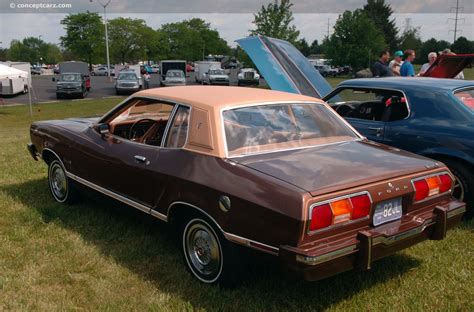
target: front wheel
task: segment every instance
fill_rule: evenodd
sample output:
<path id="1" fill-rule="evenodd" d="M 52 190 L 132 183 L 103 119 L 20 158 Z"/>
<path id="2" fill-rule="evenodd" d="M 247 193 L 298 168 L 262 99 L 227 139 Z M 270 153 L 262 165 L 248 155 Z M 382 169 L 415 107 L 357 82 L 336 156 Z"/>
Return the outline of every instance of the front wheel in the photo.
<path id="1" fill-rule="evenodd" d="M 76 191 L 70 180 L 67 176 L 66 172 L 62 164 L 59 160 L 55 159 L 49 163 L 48 168 L 48 180 L 50 191 L 55 201 L 62 203 L 71 204 L 75 202 L 77 198 Z"/>
<path id="2" fill-rule="evenodd" d="M 184 257 L 187 267 L 192 274 L 200 281 L 207 284 L 219 284 L 223 286 L 231 286 L 237 281 L 238 271 L 238 261 L 236 261 L 237 256 L 233 254 L 233 247 L 208 221 L 196 216 L 184 223 L 182 230 L 182 248 Z"/>

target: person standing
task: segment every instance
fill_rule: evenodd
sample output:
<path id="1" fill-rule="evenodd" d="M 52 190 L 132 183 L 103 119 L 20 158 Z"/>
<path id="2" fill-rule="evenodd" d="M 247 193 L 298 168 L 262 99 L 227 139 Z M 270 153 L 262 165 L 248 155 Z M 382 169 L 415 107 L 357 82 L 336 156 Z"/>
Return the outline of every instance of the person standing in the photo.
<path id="1" fill-rule="evenodd" d="M 149 89 L 149 85 L 150 79 L 151 78 L 149 73 L 146 70 L 143 75 L 144 81 L 144 89 Z"/>
<path id="2" fill-rule="evenodd" d="M 400 69 L 400 75 L 404 77 L 414 77 L 415 75 L 415 71 L 412 63 L 416 56 L 415 51 L 411 49 L 409 49 L 404 51 L 404 61 Z"/>
<path id="3" fill-rule="evenodd" d="M 384 77 L 393 76 L 393 74 L 388 66 L 388 61 L 390 58 L 390 54 L 388 50 L 383 50 L 379 55 L 379 60 L 375 62 L 371 69 L 373 77 Z"/>
<path id="4" fill-rule="evenodd" d="M 394 53 L 394 59 L 389 63 L 389 67 L 394 75 L 396 76 L 400 76 L 400 69 L 403 62 L 402 57 L 403 59 L 403 52 L 399 50 Z"/>
<path id="5" fill-rule="evenodd" d="M 437 55 L 436 52 L 430 52 L 428 55 L 428 63 L 423 64 L 418 75 L 420 76 L 424 76 L 423 75 L 435 61 L 437 59 Z"/>

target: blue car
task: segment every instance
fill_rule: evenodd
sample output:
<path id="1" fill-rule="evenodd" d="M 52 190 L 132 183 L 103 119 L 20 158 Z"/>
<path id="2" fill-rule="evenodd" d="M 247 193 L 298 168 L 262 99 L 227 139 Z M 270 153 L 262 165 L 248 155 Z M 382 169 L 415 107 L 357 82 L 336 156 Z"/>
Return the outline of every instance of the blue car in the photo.
<path id="1" fill-rule="evenodd" d="M 466 217 L 474 217 L 474 81 L 432 78 L 398 78 L 394 77 L 386 78 L 352 79 L 343 82 L 334 90 L 297 49 L 285 41 L 259 36 L 255 36 L 236 41 L 244 48 L 265 78 L 269 86 L 273 89 L 318 97 L 326 101 L 355 128 L 368 139 L 438 160 L 446 164 L 457 179 L 453 191 L 453 196 L 467 203 L 469 208 Z"/>

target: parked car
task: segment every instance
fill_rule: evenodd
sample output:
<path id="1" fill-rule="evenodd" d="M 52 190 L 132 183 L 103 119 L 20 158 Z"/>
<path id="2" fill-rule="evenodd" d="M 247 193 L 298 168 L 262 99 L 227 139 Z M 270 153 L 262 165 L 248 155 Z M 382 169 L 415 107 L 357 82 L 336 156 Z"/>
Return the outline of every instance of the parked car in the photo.
<path id="1" fill-rule="evenodd" d="M 206 72 L 208 73 L 205 73 L 203 82 L 204 84 L 213 85 L 228 85 L 230 84 L 230 80 L 228 74 L 226 74 L 224 70 L 220 68 L 211 68 Z"/>
<path id="2" fill-rule="evenodd" d="M 60 74 L 67 73 L 77 73 L 81 74 L 82 78 L 85 79 L 86 91 L 90 91 L 91 87 L 90 74 L 89 70 L 89 66 L 88 64 L 84 62 L 72 61 L 66 61 L 68 62 L 63 62 L 59 64 L 59 72 Z"/>
<path id="3" fill-rule="evenodd" d="M 259 85 L 260 76 L 256 70 L 252 68 L 241 68 L 239 72 L 237 76 L 238 76 L 238 84 L 239 86 L 244 85 Z"/>
<path id="4" fill-rule="evenodd" d="M 199 62 L 195 62 L 194 73 L 195 81 L 198 83 L 203 83 L 206 75 L 210 69 L 214 69 L 215 68 L 220 70 L 221 66 L 220 62 L 212 61 L 197 61 Z"/>
<path id="5" fill-rule="evenodd" d="M 179 86 L 186 85 L 186 78 L 185 73 L 181 70 L 171 69 L 166 72 L 164 81 L 162 81 L 162 85 L 165 86 Z"/>
<path id="6" fill-rule="evenodd" d="M 91 75 L 96 76 L 108 76 L 109 70 L 107 66 L 101 66 L 95 69 L 91 72 Z M 111 66 L 111 70 L 110 72 L 112 76 L 114 72 L 114 70 Z"/>
<path id="7" fill-rule="evenodd" d="M 164 60 L 160 62 L 160 71 L 161 77 L 160 81 L 162 85 L 166 77 L 168 70 L 179 70 L 186 74 L 186 66 L 187 62 L 183 60 Z"/>
<path id="8" fill-rule="evenodd" d="M 40 67 L 32 66 L 31 66 L 30 70 L 32 75 L 41 75 L 42 71 L 41 73 L 41 69 Z"/>
<path id="9" fill-rule="evenodd" d="M 232 282 L 240 277 L 241 259 L 235 248 L 239 245 L 278 257 L 284 268 L 307 280 L 316 280 L 351 269 L 369 269 L 373 261 L 427 239 L 442 240 L 448 230 L 460 221 L 465 210 L 465 204 L 452 198 L 452 177 L 447 167 L 438 162 L 365 139 L 326 104 L 312 97 L 268 90 L 232 87 L 189 86 L 184 87 L 147 89 L 136 93 L 100 118 L 88 118 L 35 122 L 31 125 L 29 150 L 34 159 L 40 157 L 47 163 L 49 187 L 54 200 L 61 203 L 72 203 L 77 199 L 79 187 L 95 190 L 164 221 L 174 224 L 179 234 L 186 266 L 197 279 L 208 284 Z"/>
<path id="10" fill-rule="evenodd" d="M 79 73 L 61 73 L 57 80 L 54 76 L 51 80 L 56 81 L 56 95 L 57 99 L 68 97 L 76 97 L 85 98 L 87 94 L 86 80 L 85 76 Z"/>
<path id="11" fill-rule="evenodd" d="M 455 189 L 452 195 L 468 204 L 467 218 L 474 217 L 474 111 L 473 107 L 474 82 L 462 80 L 418 77 L 410 78 L 402 77 L 374 78 L 346 80 L 333 90 L 327 81 L 321 77 L 309 62 L 288 42 L 264 37 L 263 41 L 270 41 L 266 46 L 267 58 L 256 58 L 255 46 L 260 47 L 262 41 L 251 37 L 239 42 L 254 61 L 260 72 L 268 76 L 267 83 L 273 89 L 318 97 L 330 102 L 331 106 L 353 126 L 369 139 L 413 152 L 446 163 L 456 178 Z M 454 77 L 462 70 L 471 56 L 467 55 L 453 58 L 449 58 L 449 62 L 443 62 L 434 67 L 438 76 L 442 74 Z M 290 58 L 291 62 L 279 59 L 282 52 Z"/>
<path id="12" fill-rule="evenodd" d="M 139 80 L 134 70 L 122 70 L 118 75 L 115 81 L 115 87 L 116 93 L 117 95 L 122 94 L 129 94 L 138 91 L 140 88 Z"/>
<path id="13" fill-rule="evenodd" d="M 314 68 L 319 71 L 320 74 L 324 77 L 330 76 L 335 77 L 339 74 L 339 73 L 338 69 L 332 68 L 331 66 L 327 65 L 315 65 Z"/>

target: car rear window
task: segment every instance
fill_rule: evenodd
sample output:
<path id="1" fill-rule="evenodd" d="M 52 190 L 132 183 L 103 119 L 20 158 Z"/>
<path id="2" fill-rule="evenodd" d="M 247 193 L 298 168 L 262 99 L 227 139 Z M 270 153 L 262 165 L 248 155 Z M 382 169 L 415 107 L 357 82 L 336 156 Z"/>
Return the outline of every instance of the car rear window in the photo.
<path id="1" fill-rule="evenodd" d="M 323 104 L 315 103 L 287 103 L 283 104 L 277 104 L 259 105 L 228 110 L 223 112 L 223 119 L 228 153 L 229 157 L 264 152 L 271 152 L 289 149 L 307 147 L 356 139 L 358 138 L 357 134 L 337 115 Z"/>
<path id="2" fill-rule="evenodd" d="M 467 90 L 463 90 L 455 92 L 454 94 L 460 101 L 462 103 L 469 108 L 474 112 L 474 89 L 469 89 Z"/>

